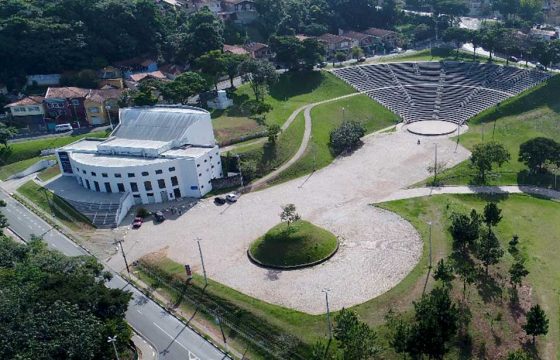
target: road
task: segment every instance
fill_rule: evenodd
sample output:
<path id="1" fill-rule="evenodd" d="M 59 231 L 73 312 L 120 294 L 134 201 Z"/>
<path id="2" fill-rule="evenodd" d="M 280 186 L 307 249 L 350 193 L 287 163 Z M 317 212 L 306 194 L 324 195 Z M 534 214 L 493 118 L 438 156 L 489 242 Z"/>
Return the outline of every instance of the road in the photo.
<path id="1" fill-rule="evenodd" d="M 115 277 L 107 284 L 112 288 L 120 288 L 132 292 L 133 295 L 126 314 L 126 319 L 135 330 L 150 342 L 159 354 L 159 359 L 172 360 L 193 360 L 230 359 L 226 355 L 162 308 L 124 280 L 121 276 L 110 270 Z M 29 240 L 32 234 L 41 235 L 48 246 L 70 256 L 88 255 L 85 251 L 61 233 L 54 229 L 32 212 L 2 191 L 0 191 L 0 199 L 6 200 L 7 206 L 2 211 L 8 219 L 10 229 L 25 240 Z"/>

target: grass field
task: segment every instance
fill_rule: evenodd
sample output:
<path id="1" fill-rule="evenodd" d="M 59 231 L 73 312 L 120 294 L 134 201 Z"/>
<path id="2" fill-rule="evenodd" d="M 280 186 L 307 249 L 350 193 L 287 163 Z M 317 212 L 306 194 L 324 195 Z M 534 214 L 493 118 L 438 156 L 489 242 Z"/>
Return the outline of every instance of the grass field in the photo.
<path id="1" fill-rule="evenodd" d="M 560 216 L 560 203 L 523 195 L 496 197 L 482 197 L 470 195 L 429 197 L 384 203 L 381 207 L 398 213 L 412 223 L 419 232 L 425 243 L 422 257 L 419 263 L 405 279 L 389 292 L 353 308 L 363 320 L 376 328 L 385 347 L 382 357 L 386 359 L 402 359 L 388 347 L 384 317 L 390 309 L 405 313 L 412 309 L 412 302 L 420 297 L 425 285 L 428 292 L 435 284 L 431 277 L 426 281 L 428 262 L 428 245 L 429 230 L 428 221 L 432 221 L 432 250 L 434 263 L 451 252 L 451 239 L 448 233 L 449 216 L 453 210 L 468 211 L 473 208 L 480 210 L 488 200 L 499 201 L 499 207 L 503 209 L 504 218 L 495 230 L 503 245 L 507 243 L 513 234 L 519 234 L 521 241 L 521 250 L 527 261 L 526 265 L 531 272 L 527 282 L 531 284 L 533 300 L 544 306 L 550 319 L 550 333 L 544 338 L 539 339 L 541 358 L 545 359 L 558 357 L 560 294 L 560 265 L 556 260 L 556 252 L 550 251 L 560 239 L 560 224 L 557 220 Z M 485 283 L 469 286 L 468 301 L 472 315 L 469 332 L 473 339 L 473 346 L 466 348 L 454 344 L 447 359 L 468 359 L 476 357 L 484 346 L 488 354 L 504 351 L 505 346 L 518 347 L 515 343 L 516 335 L 520 330 L 507 305 L 508 293 L 507 280 L 503 278 L 490 289 Z M 252 322 L 276 328 L 288 334 L 292 334 L 308 345 L 326 338 L 325 315 L 312 316 L 257 300 L 217 283 L 211 282 L 208 288 L 213 297 L 227 301 Z M 185 269 L 165 257 L 152 264 L 158 269 L 182 277 Z M 504 275 L 512 258 L 506 253 L 501 262 L 490 270 Z M 461 290 L 461 285 L 455 280 L 456 292 Z"/>
<path id="2" fill-rule="evenodd" d="M 60 169 L 58 165 L 57 165 L 50 167 L 41 171 L 37 175 L 40 180 L 44 182 L 51 179 L 60 174 Z"/>
<path id="3" fill-rule="evenodd" d="M 66 145 L 86 137 L 93 137 L 102 138 L 107 136 L 107 132 L 103 131 L 98 131 L 84 134 L 55 137 L 26 141 L 18 142 L 9 145 L 8 150 L 3 152 L 0 155 L 0 162 L 5 165 L 17 162 L 39 156 L 42 150 L 53 149 Z"/>
<path id="4" fill-rule="evenodd" d="M 0 167 L 0 180 L 4 181 L 11 176 L 24 170 L 33 165 L 37 162 L 44 159 L 55 159 L 55 156 L 49 156 L 45 157 L 35 157 L 17 162 L 13 163 Z"/>
<path id="5" fill-rule="evenodd" d="M 84 229 L 91 229 L 92 225 L 88 219 L 80 213 L 76 211 L 73 207 L 64 200 L 38 185 L 34 181 L 30 180 L 18 188 L 17 191 L 18 192 L 37 206 L 49 214 L 51 214 L 65 225 L 72 230 L 76 231 Z"/>
<path id="6" fill-rule="evenodd" d="M 319 261 L 328 257 L 336 250 L 338 241 L 336 237 L 331 233 L 304 220 L 300 220 L 293 223 L 288 227 L 287 223 L 282 223 L 272 228 L 264 235 L 251 244 L 249 251 L 252 256 L 263 265 L 276 266 L 297 266 Z"/>
<path id="7" fill-rule="evenodd" d="M 469 121 L 469 131 L 461 135 L 459 140 L 462 145 L 470 149 L 480 142 L 494 140 L 504 145 L 511 154 L 511 161 L 500 168 L 495 168 L 488 178 L 488 183 L 492 185 L 521 184 L 528 184 L 549 187 L 554 187 L 554 175 L 549 173 L 533 175 L 528 173 L 524 164 L 518 161 L 519 145 L 528 140 L 539 136 L 551 138 L 560 141 L 560 81 L 560 76 L 555 76 L 546 83 L 540 85 L 518 96 L 503 102 L 500 106 L 489 109 Z M 438 177 L 443 184 L 472 184 L 476 172 L 470 166 L 470 162 L 466 161 L 451 169 L 444 172 Z"/>
<path id="8" fill-rule="evenodd" d="M 312 122 L 312 137 L 303 157 L 273 181 L 277 183 L 296 178 L 310 173 L 314 170 L 320 169 L 328 165 L 333 161 L 335 157 L 332 153 L 329 146 L 330 132 L 338 126 L 342 121 L 344 108 L 344 118 L 348 120 L 354 120 L 362 123 L 366 129 L 366 133 L 370 133 L 395 124 L 399 121 L 399 117 L 365 95 L 358 95 L 352 97 L 316 106 L 311 112 Z"/>

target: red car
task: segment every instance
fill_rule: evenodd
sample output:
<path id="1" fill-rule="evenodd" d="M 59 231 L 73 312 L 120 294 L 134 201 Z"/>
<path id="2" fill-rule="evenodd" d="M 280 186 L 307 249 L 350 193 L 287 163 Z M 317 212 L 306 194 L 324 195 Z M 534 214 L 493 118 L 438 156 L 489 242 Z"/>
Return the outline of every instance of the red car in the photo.
<path id="1" fill-rule="evenodd" d="M 133 228 L 137 228 L 141 227 L 141 226 L 143 223 L 143 218 L 139 217 L 136 217 L 133 222 L 132 225 Z"/>

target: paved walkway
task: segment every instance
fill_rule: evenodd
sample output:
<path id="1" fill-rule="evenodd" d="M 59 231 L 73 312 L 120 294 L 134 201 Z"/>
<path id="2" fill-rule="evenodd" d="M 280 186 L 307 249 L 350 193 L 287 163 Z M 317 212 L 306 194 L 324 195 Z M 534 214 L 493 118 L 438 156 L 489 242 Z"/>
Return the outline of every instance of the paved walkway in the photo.
<path id="1" fill-rule="evenodd" d="M 156 360 L 158 357 L 156 352 L 152 346 L 143 338 L 139 334 L 134 333 L 131 339 L 133 342 L 138 352 L 138 360 Z"/>
<path id="2" fill-rule="evenodd" d="M 455 186 L 429 187 L 406 189 L 398 191 L 378 201 L 378 203 L 396 200 L 407 199 L 428 196 L 446 194 L 519 194 L 524 193 L 534 195 L 542 196 L 553 199 L 560 200 L 560 191 L 532 186 L 519 186 L 514 185 L 510 186 Z"/>

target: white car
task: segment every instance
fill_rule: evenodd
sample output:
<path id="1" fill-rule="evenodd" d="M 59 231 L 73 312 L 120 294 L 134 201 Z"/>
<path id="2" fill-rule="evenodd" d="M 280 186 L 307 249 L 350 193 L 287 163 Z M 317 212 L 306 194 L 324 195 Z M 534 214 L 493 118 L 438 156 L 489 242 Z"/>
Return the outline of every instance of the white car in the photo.
<path id="1" fill-rule="evenodd" d="M 73 129 L 71 125 L 72 124 L 66 123 L 64 124 L 59 124 L 55 126 L 55 132 L 63 132 L 72 131 Z"/>
<path id="2" fill-rule="evenodd" d="M 226 195 L 226 200 L 231 203 L 232 203 L 236 202 L 239 196 L 234 193 L 231 193 Z"/>

